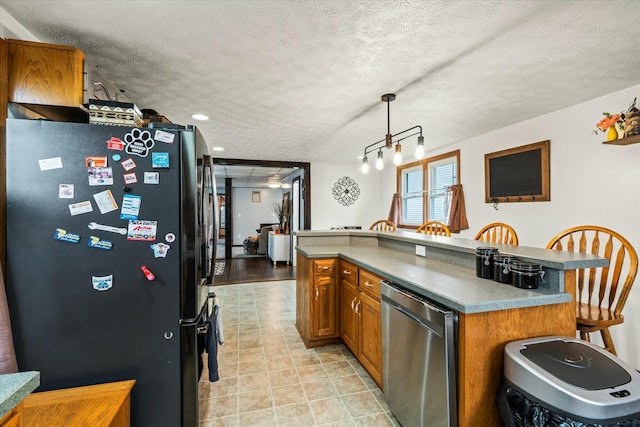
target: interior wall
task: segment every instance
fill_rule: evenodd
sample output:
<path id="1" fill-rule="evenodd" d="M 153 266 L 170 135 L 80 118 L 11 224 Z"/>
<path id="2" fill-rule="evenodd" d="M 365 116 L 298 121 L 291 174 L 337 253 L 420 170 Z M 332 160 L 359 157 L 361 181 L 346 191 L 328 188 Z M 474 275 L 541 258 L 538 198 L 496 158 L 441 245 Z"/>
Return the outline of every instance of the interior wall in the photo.
<path id="1" fill-rule="evenodd" d="M 375 220 L 380 219 L 380 214 L 385 219 L 388 215 L 388 211 L 391 201 L 390 196 L 385 208 L 380 207 L 381 201 L 380 187 L 382 174 L 374 174 L 370 172 L 366 175 L 361 174 L 358 162 L 355 158 L 353 164 L 312 163 L 311 174 L 312 185 L 311 202 L 311 229 L 316 230 L 326 230 L 334 227 L 357 226 L 367 229 Z M 358 186 L 360 193 L 355 203 L 345 207 L 334 198 L 332 190 L 337 181 L 344 177 L 348 177 L 354 180 Z"/>
<path id="2" fill-rule="evenodd" d="M 234 219 L 233 226 L 233 246 L 242 245 L 245 238 L 249 236 L 257 236 L 256 230 L 261 223 L 278 223 L 278 219 L 273 212 L 270 207 L 273 202 L 282 203 L 283 191 L 281 189 L 249 188 L 232 188 L 233 206 L 233 210 L 232 214 Z M 260 202 L 252 202 L 252 194 L 255 190 L 260 192 Z"/>

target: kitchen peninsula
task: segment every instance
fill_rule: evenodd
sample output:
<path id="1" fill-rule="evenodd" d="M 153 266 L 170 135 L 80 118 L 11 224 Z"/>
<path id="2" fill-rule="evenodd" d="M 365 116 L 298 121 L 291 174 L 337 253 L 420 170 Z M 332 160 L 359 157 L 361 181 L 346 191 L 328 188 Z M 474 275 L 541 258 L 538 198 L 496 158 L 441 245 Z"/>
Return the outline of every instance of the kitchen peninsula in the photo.
<path id="1" fill-rule="evenodd" d="M 540 264 L 546 274 L 538 289 L 527 290 L 477 277 L 475 273 L 475 248 L 488 245 L 480 241 L 417 234 L 412 232 L 387 232 L 339 230 L 335 231 L 297 231 L 296 327 L 308 347 L 344 341 L 380 386 L 382 376 L 379 285 L 371 279 L 384 279 L 456 312 L 458 317 L 456 346 L 457 360 L 457 417 L 459 426 L 500 425 L 500 418 L 494 401 L 502 375 L 504 345 L 509 342 L 529 337 L 554 335 L 575 336 L 575 269 L 606 266 L 608 260 L 595 256 L 520 246 L 493 244 L 501 253 L 515 256 L 520 260 Z M 359 321 L 361 340 L 356 348 L 349 345 L 351 308 L 361 317 L 369 316 L 367 322 Z M 424 247 L 425 257 L 415 255 L 417 246 Z M 348 289 L 356 289 L 354 300 Z M 360 309 L 361 300 L 369 310 Z"/>

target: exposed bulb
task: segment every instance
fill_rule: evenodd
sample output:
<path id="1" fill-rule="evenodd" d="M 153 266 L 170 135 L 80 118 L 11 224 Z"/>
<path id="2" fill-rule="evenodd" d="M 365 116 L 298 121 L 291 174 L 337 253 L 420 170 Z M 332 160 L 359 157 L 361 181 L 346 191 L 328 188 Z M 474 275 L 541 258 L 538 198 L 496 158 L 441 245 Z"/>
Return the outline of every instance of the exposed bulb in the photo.
<path id="1" fill-rule="evenodd" d="M 419 160 L 423 159 L 425 155 L 424 148 L 424 138 L 423 136 L 419 136 L 417 146 L 415 151 L 415 155 L 414 155 L 417 160 Z"/>
<path id="2" fill-rule="evenodd" d="M 369 168 L 368 159 L 366 155 L 363 158 L 362 166 L 361 167 L 361 171 L 363 174 L 367 174 L 369 170 Z"/>
<path id="3" fill-rule="evenodd" d="M 383 154 L 381 150 L 379 150 L 378 155 L 375 166 L 377 170 L 382 170 L 384 167 L 384 163 Z"/>
<path id="4" fill-rule="evenodd" d="M 395 152 L 393 160 L 393 163 L 397 166 L 401 165 L 403 161 L 401 151 L 401 146 L 398 142 L 396 145 Z"/>

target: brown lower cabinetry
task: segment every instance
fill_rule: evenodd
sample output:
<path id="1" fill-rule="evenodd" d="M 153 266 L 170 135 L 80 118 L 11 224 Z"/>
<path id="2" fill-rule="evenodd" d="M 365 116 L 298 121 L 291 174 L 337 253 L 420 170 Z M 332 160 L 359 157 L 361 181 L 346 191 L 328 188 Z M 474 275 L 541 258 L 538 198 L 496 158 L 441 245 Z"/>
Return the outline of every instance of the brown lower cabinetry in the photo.
<path id="1" fill-rule="evenodd" d="M 316 259 L 309 259 L 297 253 L 296 282 L 296 327 L 306 347 L 312 347 L 340 342 L 339 333 L 339 319 L 337 311 L 338 295 L 335 272 L 338 262 L 336 258 Z"/>
<path id="2" fill-rule="evenodd" d="M 23 404 L 21 401 L 19 404 L 1 418 L 0 419 L 0 427 L 23 427 Z"/>
<path id="3" fill-rule="evenodd" d="M 382 279 L 363 269 L 359 268 L 348 261 L 340 260 L 340 302 L 341 326 L 340 335 L 345 344 L 353 353 L 377 384 L 382 388 L 382 346 L 380 300 L 380 283 Z"/>

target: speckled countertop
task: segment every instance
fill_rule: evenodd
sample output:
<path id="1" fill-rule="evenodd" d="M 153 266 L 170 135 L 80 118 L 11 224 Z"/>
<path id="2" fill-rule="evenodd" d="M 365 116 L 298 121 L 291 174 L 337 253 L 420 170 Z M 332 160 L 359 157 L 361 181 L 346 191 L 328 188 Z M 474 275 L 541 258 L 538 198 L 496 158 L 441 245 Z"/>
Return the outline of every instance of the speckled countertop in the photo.
<path id="1" fill-rule="evenodd" d="M 40 373 L 36 371 L 29 371 L 12 374 L 8 374 L 0 375 L 0 419 L 17 405 L 28 395 L 40 385 Z"/>
<path id="2" fill-rule="evenodd" d="M 308 258 L 331 257 L 341 257 L 429 299 L 461 313 L 475 313 L 569 302 L 573 299 L 571 294 L 563 292 L 563 287 L 542 287 L 532 290 L 519 289 L 511 285 L 477 277 L 474 269 L 373 245 L 340 244 L 335 245 L 327 244 L 304 244 L 296 246 L 296 250 Z M 599 266 L 606 265 L 606 259 L 590 256 L 541 249 L 491 244 L 500 248 L 501 253 L 512 253 L 522 259 L 534 260 L 561 271 L 587 266 Z M 475 254 L 475 249 L 481 242 L 464 239 L 421 237 L 416 240 L 414 236 L 391 233 L 378 233 L 378 238 L 388 238 L 388 234 L 394 238 L 443 249 Z M 312 231 L 299 234 L 309 237 L 322 237 L 339 236 L 341 233 L 331 232 L 325 233 Z M 365 236 L 367 232 L 356 233 L 349 232 L 350 236 Z"/>

